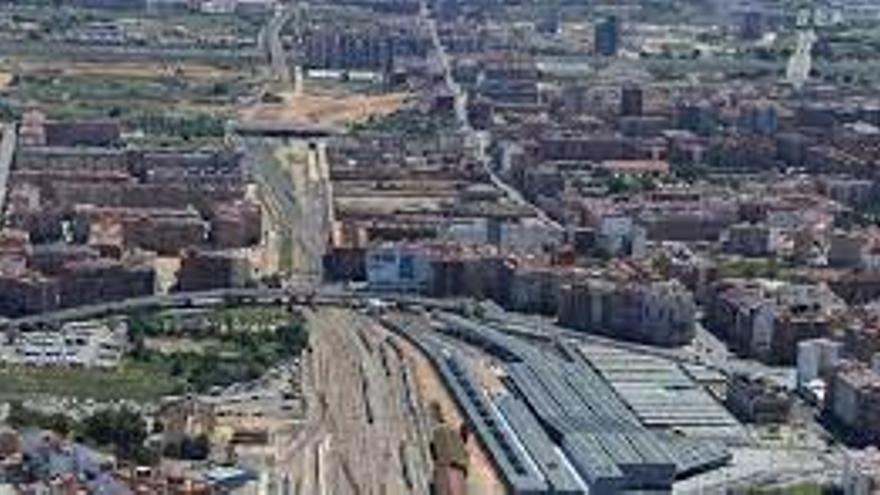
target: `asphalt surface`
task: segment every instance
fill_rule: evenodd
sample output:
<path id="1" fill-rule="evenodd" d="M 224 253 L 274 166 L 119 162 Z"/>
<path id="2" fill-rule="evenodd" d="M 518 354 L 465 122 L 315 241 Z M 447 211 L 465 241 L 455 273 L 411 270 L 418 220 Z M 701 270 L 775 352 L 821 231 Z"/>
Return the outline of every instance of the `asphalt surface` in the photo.
<path id="1" fill-rule="evenodd" d="M 284 27 L 293 17 L 296 11 L 296 7 L 292 4 L 279 4 L 276 9 L 274 15 L 260 35 L 263 46 L 267 49 L 272 69 L 279 81 L 285 84 L 291 84 L 291 75 L 287 61 L 287 55 L 284 49 L 280 34 Z"/>
<path id="2" fill-rule="evenodd" d="M 16 125 L 11 123 L 3 124 L 2 133 L 2 141 L 0 141 L 0 217 L 5 213 L 6 198 L 8 191 L 8 180 L 14 157 L 17 144 L 17 138 Z"/>
<path id="3" fill-rule="evenodd" d="M 467 107 L 467 93 L 455 80 L 453 72 L 452 62 L 440 38 L 436 20 L 432 17 L 426 3 L 422 4 L 421 15 L 429 28 L 434 49 L 444 71 L 444 81 L 447 88 L 454 96 L 455 102 L 455 112 L 460 131 L 464 134 L 466 141 L 475 151 L 476 158 L 493 184 L 507 195 L 513 202 L 530 210 L 545 224 L 559 231 L 565 230 L 563 226 L 551 218 L 542 209 L 526 200 L 519 191 L 505 182 L 495 171 L 492 165 L 492 161 L 487 151 L 491 143 L 491 135 L 486 131 L 476 131 L 470 123 Z"/>

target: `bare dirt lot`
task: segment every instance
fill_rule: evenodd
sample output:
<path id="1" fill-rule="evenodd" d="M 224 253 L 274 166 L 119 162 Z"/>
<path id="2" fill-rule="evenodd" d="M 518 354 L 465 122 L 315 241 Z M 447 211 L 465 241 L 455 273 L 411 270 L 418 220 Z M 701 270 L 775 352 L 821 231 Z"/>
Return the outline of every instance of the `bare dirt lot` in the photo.
<path id="1" fill-rule="evenodd" d="M 14 76 L 11 72 L 0 71 L 0 88 L 4 88 L 8 86 L 13 80 Z"/>
<path id="2" fill-rule="evenodd" d="M 437 404 L 445 421 L 457 429 L 464 421 L 464 417 L 443 383 L 441 377 L 425 355 L 408 341 L 404 339 L 397 339 L 403 352 L 414 365 L 416 382 L 421 396 L 426 404 L 432 403 Z M 500 495 L 506 493 L 503 483 L 494 468 L 488 454 L 472 436 L 466 447 L 469 457 L 469 470 L 467 480 L 467 489 L 469 494 L 476 495 Z"/>
<path id="3" fill-rule="evenodd" d="M 245 108 L 240 112 L 239 117 L 244 120 L 269 121 L 296 121 L 334 125 L 343 125 L 361 122 L 373 117 L 379 117 L 390 114 L 404 107 L 410 99 L 410 95 L 406 93 L 393 93 L 378 95 L 353 94 L 338 90 L 329 90 L 315 91 L 311 90 L 301 94 L 288 92 L 278 95 L 284 101 L 277 103 L 261 103 Z"/>

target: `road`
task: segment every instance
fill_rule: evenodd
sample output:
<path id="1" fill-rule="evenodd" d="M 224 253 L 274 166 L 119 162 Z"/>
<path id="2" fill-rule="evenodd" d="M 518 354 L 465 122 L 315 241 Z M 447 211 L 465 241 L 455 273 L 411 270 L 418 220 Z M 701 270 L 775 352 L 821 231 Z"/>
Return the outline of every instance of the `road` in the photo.
<path id="1" fill-rule="evenodd" d="M 244 151 L 243 156 L 245 165 L 257 185 L 267 226 L 264 232 L 264 242 L 267 253 L 262 268 L 265 273 L 276 272 L 285 275 L 290 275 L 293 267 L 292 255 L 293 229 L 299 210 L 295 189 L 290 176 L 282 170 L 281 164 L 275 156 L 275 150 L 279 148 L 282 141 L 278 139 L 242 137 L 238 136 L 237 145 Z"/>
<path id="2" fill-rule="evenodd" d="M 444 80 L 448 90 L 453 94 L 455 101 L 455 112 L 457 121 L 466 141 L 475 152 L 476 158 L 491 181 L 496 187 L 505 193 L 507 197 L 515 203 L 528 209 L 545 224 L 558 231 L 563 231 L 564 227 L 548 215 L 542 209 L 525 199 L 519 191 L 505 182 L 494 170 L 491 158 L 488 153 L 491 142 L 491 134 L 487 131 L 476 131 L 470 123 L 467 107 L 467 93 L 455 80 L 451 60 L 440 38 L 437 22 L 431 15 L 426 2 L 423 2 L 420 15 L 429 28 L 431 35 L 433 47 L 444 71 Z"/>
<path id="3" fill-rule="evenodd" d="M 0 327 L 30 326 L 127 314 L 139 310 L 152 310 L 176 308 L 203 307 L 244 304 L 274 304 L 296 300 L 319 304 L 356 305 L 372 299 L 380 299 L 408 306 L 418 306 L 428 309 L 437 309 L 445 311 L 455 311 L 461 307 L 461 301 L 453 299 L 435 299 L 405 294 L 374 293 L 366 292 L 351 292 L 339 286 L 323 285 L 316 287 L 306 283 L 288 285 L 285 289 L 259 288 L 220 289 L 207 291 L 176 293 L 165 295 L 153 295 L 63 309 L 39 314 L 10 319 L 0 318 Z"/>
<path id="4" fill-rule="evenodd" d="M 323 260 L 333 217 L 332 188 L 326 150 L 326 143 L 322 141 L 308 141 L 291 139 L 285 149 L 291 151 L 291 159 L 285 165 L 290 171 L 297 196 L 300 200 L 294 232 L 295 275 L 314 284 L 320 284 L 323 278 Z M 304 162 L 295 158 L 305 156 Z"/>
<path id="5" fill-rule="evenodd" d="M 8 180 L 14 157 L 17 144 L 17 132 L 16 125 L 11 123 L 3 124 L 2 135 L 2 141 L 0 141 L 0 218 L 4 218 L 6 201 L 6 197 L 8 192 Z"/>
<path id="6" fill-rule="evenodd" d="M 812 64 L 812 50 L 817 38 L 814 29 L 802 29 L 798 31 L 797 46 L 788 63 L 786 73 L 786 80 L 795 88 L 800 90 L 808 80 Z"/>
<path id="7" fill-rule="evenodd" d="M 319 133 L 314 138 L 264 137 L 238 134 L 236 139 L 245 152 L 245 160 L 259 188 L 270 225 L 266 235 L 270 255 L 265 268 L 267 273 L 276 272 L 289 279 L 314 285 L 320 283 L 323 275 L 323 258 L 332 218 L 332 187 L 330 183 L 326 149 Z M 295 95 L 302 87 L 302 71 L 297 67 L 293 81 L 288 62 L 288 57 L 281 40 L 281 32 L 297 13 L 300 5 L 291 2 L 277 5 L 274 15 L 260 33 L 260 43 L 267 52 L 272 71 L 283 93 L 291 89 Z M 276 122 L 281 127 L 286 122 Z"/>
<path id="8" fill-rule="evenodd" d="M 281 37 L 281 32 L 297 11 L 294 4 L 290 3 L 281 3 L 277 5 L 273 16 L 259 34 L 259 43 L 267 52 L 271 67 L 278 81 L 285 85 L 289 85 L 291 81 L 291 75 L 287 61 L 287 55 L 284 49 Z"/>

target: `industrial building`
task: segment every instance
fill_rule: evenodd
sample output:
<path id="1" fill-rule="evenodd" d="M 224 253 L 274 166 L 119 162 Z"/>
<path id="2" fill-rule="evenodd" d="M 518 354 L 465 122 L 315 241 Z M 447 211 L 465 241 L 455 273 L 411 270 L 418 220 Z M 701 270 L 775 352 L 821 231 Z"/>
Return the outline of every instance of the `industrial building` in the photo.
<path id="1" fill-rule="evenodd" d="M 59 330 L 20 332 L 9 333 L 0 345 L 0 362 L 32 366 L 59 366 L 112 368 L 120 363 L 128 346 L 127 327 L 123 321 L 85 321 L 65 323 Z"/>
<path id="2" fill-rule="evenodd" d="M 426 334 L 403 327 L 397 329 L 412 338 L 431 358 L 467 418 L 468 423 L 492 457 L 511 494 L 573 494 L 670 493 L 674 480 L 723 465 L 730 460 L 730 453 L 717 442 L 671 434 L 662 428 L 649 428 L 576 347 L 562 343 L 551 351 L 456 315 L 440 313 L 435 315 L 441 334 Z M 464 342 L 481 349 L 499 362 L 503 372 L 504 391 L 488 393 L 474 379 L 461 346 Z"/>
<path id="3" fill-rule="evenodd" d="M 697 438 L 721 440 L 742 440 L 746 434 L 741 424 L 712 396 L 691 375 L 697 372 L 690 368 L 685 370 L 680 364 L 662 358 L 604 346 L 585 344 L 580 350 L 586 359 L 609 383 L 617 393 L 631 408 L 646 427 L 675 430 Z"/>

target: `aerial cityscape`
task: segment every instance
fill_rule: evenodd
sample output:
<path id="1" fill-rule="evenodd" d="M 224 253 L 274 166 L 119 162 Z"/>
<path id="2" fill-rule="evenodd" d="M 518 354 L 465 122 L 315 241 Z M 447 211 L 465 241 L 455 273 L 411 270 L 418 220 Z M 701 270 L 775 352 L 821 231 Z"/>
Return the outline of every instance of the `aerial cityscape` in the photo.
<path id="1" fill-rule="evenodd" d="M 880 493 L 880 0 L 0 0 L 0 495 L 703 495 L 868 495 Z"/>

